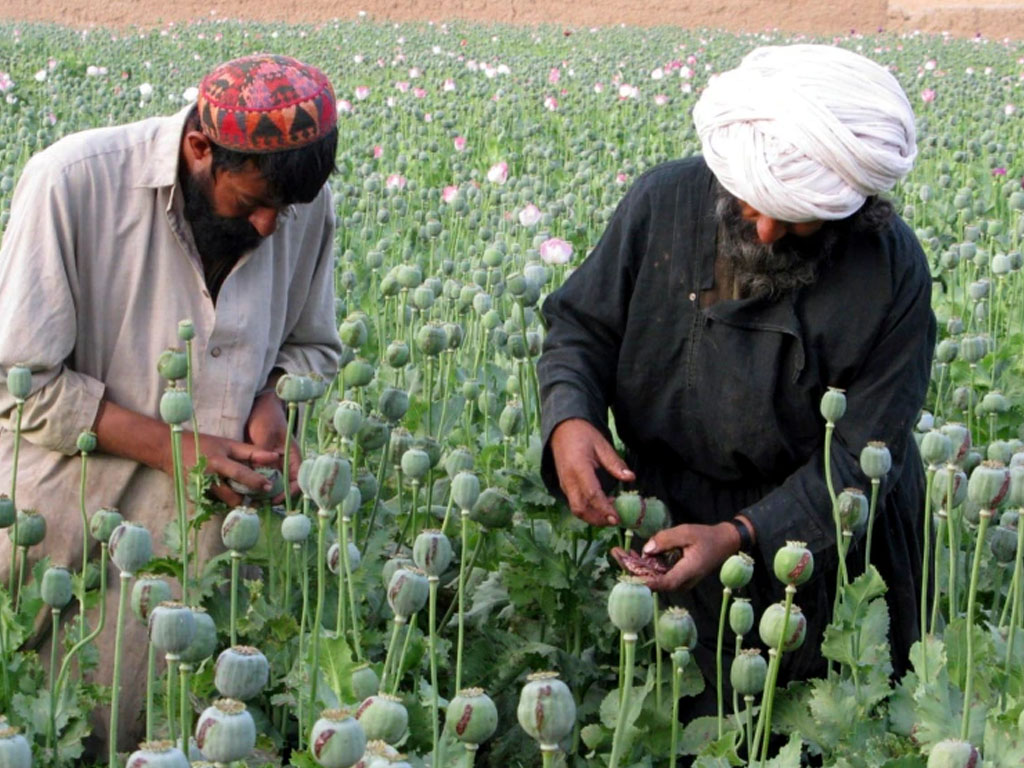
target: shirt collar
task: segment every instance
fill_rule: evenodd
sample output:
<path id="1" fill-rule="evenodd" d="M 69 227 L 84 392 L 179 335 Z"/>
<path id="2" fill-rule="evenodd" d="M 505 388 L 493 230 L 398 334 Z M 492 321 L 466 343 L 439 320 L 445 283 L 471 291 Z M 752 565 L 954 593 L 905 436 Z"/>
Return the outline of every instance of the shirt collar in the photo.
<path id="1" fill-rule="evenodd" d="M 173 187 L 177 179 L 181 142 L 186 119 L 193 108 L 192 103 L 175 114 L 159 118 L 155 134 L 149 143 L 151 147 L 149 160 L 141 170 L 135 186 L 155 188 Z"/>

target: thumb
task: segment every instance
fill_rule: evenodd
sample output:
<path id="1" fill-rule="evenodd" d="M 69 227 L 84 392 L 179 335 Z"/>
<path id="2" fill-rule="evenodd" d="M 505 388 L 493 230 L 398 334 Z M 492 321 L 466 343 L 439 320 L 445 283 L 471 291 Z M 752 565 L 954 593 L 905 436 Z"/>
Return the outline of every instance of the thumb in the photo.
<path id="1" fill-rule="evenodd" d="M 596 443 L 596 451 L 597 457 L 601 465 L 618 480 L 626 482 L 631 482 L 635 480 L 635 475 L 624 461 L 607 441 L 602 439 Z"/>
<path id="2" fill-rule="evenodd" d="M 659 553 L 666 548 L 671 549 L 671 545 L 664 540 L 668 534 L 668 530 L 663 530 L 654 534 L 644 545 L 642 551 L 646 555 L 651 555 Z"/>

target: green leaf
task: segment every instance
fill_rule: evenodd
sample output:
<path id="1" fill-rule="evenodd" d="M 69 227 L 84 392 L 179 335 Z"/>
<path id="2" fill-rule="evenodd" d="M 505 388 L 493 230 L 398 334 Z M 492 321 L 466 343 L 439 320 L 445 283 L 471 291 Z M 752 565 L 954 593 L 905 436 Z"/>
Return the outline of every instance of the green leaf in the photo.
<path id="1" fill-rule="evenodd" d="M 801 764 L 801 740 L 798 735 L 794 734 L 783 748 L 779 752 L 775 757 L 767 761 L 766 768 L 800 768 Z"/>
<path id="2" fill-rule="evenodd" d="M 351 671 L 355 664 L 352 658 L 347 641 L 343 637 L 325 636 L 321 638 L 320 651 L 321 655 L 320 659 L 321 667 L 332 690 L 339 700 L 346 701 L 355 700 L 351 688 Z"/>
<path id="3" fill-rule="evenodd" d="M 580 737 L 589 750 L 594 751 L 609 739 L 612 732 L 598 724 L 590 724 L 581 728 Z"/>
<path id="4" fill-rule="evenodd" d="M 1001 718 L 990 717 L 985 724 L 983 743 L 981 750 L 985 760 L 985 765 L 994 768 L 1019 768 L 1024 762 L 1024 740 L 1015 720 L 1005 717 Z"/>
<path id="5" fill-rule="evenodd" d="M 299 752 L 293 751 L 291 755 L 290 765 L 296 768 L 321 768 L 315 760 L 307 751 Z"/>
<path id="6" fill-rule="evenodd" d="M 653 681 L 649 678 L 645 685 L 632 687 L 626 718 L 626 725 L 633 725 L 641 713 L 647 695 L 653 688 Z M 615 730 L 620 707 L 620 689 L 616 688 L 607 694 L 601 704 L 600 711 L 601 722 L 605 727 Z"/>
<path id="7" fill-rule="evenodd" d="M 704 716 L 695 719 L 686 724 L 680 738 L 680 749 L 682 754 L 695 755 L 699 753 L 705 745 L 716 740 L 718 735 L 717 716 Z"/>

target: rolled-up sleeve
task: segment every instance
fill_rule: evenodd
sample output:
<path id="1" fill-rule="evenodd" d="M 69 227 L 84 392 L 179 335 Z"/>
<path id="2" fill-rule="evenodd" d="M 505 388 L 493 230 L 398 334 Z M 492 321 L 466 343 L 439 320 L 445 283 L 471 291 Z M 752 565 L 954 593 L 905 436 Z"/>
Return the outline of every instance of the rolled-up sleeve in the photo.
<path id="1" fill-rule="evenodd" d="M 342 346 L 335 324 L 334 249 L 335 216 L 329 190 L 325 187 L 324 191 L 312 204 L 322 207 L 321 228 L 306 235 L 306 248 L 316 251 L 316 263 L 310 281 L 301 287 L 293 286 L 289 300 L 300 305 L 294 322 L 286 333 L 285 339 L 277 354 L 274 366 L 288 373 L 304 375 L 313 372 L 331 380 L 337 372 Z"/>
<path id="2" fill-rule="evenodd" d="M 72 204 L 74 198 L 68 178 L 63 168 L 51 167 L 44 157 L 36 156 L 26 165 L 13 196 L 9 220 L 0 253 L 0 364 L 4 377 L 12 365 L 27 365 L 33 372 L 32 391 L 25 401 L 21 435 L 34 444 L 66 454 L 75 453 L 78 434 L 93 425 L 104 391 L 103 382 L 67 367 L 75 346 L 78 332 L 76 313 L 77 280 L 75 250 L 76 214 Z M 6 386 L 0 387 L 0 418 L 8 419 L 16 405 Z"/>

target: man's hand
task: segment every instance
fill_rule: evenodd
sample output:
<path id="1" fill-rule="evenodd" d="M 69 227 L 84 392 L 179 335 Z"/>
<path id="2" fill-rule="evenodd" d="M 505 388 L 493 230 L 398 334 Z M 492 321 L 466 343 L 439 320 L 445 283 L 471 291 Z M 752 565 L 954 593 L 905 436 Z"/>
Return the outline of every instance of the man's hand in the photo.
<path id="1" fill-rule="evenodd" d="M 560 485 L 568 500 L 572 513 L 589 524 L 597 526 L 616 525 L 620 521 L 610 500 L 603 492 L 596 473 L 597 467 L 602 467 L 620 481 L 631 482 L 635 480 L 635 475 L 597 428 L 584 419 L 569 419 L 557 425 L 551 436 L 551 448 Z"/>
<path id="2" fill-rule="evenodd" d="M 211 435 L 200 434 L 200 450 L 206 459 L 207 473 L 233 480 L 250 488 L 269 491 L 272 486 L 266 478 L 253 470 L 251 466 L 275 466 L 279 463 L 280 453 L 259 448 L 254 445 Z M 235 492 L 224 482 L 216 482 L 211 489 L 212 494 L 230 506 L 238 506 L 244 503 L 243 497 Z M 184 468 L 186 472 L 196 464 L 194 437 L 192 433 L 182 432 L 182 454 Z M 173 464 L 168 446 L 166 464 L 160 468 L 173 477 Z"/>
<path id="3" fill-rule="evenodd" d="M 283 457 L 287 433 L 287 420 L 282 402 L 272 390 L 260 396 L 255 401 L 246 426 L 246 434 L 253 445 L 264 450 L 276 452 L 277 458 L 272 465 L 283 470 Z M 290 447 L 289 474 L 289 493 L 293 496 L 299 492 L 297 480 L 299 466 L 302 460 L 300 448 L 297 440 L 292 440 Z M 284 498 L 282 493 L 272 503 L 278 503 Z"/>
<path id="4" fill-rule="evenodd" d="M 660 591 L 689 590 L 706 576 L 719 568 L 728 557 L 738 551 L 740 544 L 739 534 L 729 522 L 715 525 L 684 524 L 661 531 L 648 540 L 643 549 L 644 555 L 653 555 L 677 548 L 682 550 L 682 557 L 666 574 L 647 577 L 646 584 L 653 590 Z"/>

